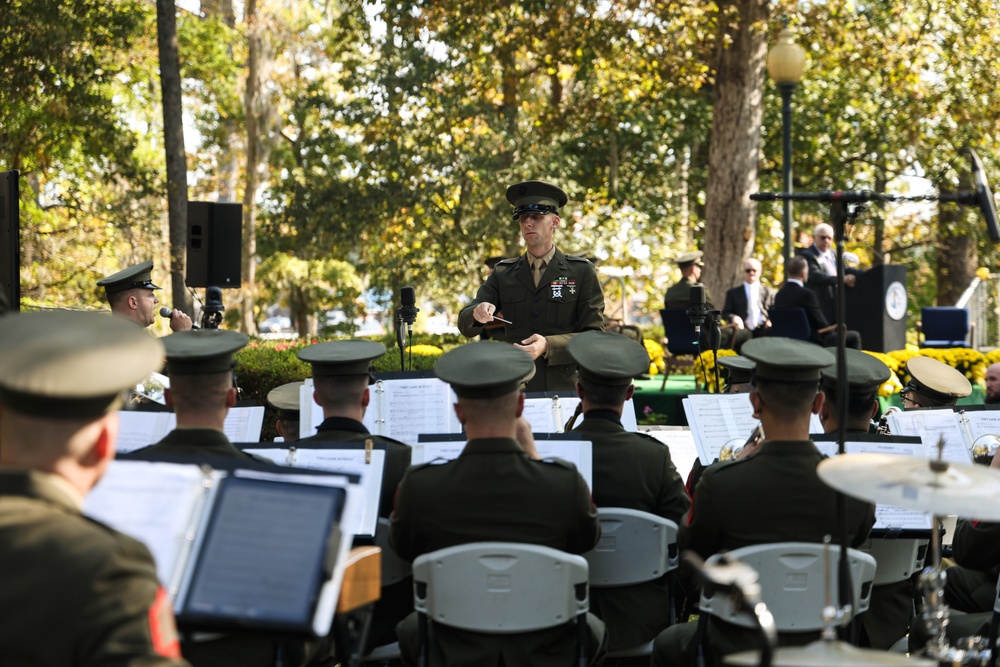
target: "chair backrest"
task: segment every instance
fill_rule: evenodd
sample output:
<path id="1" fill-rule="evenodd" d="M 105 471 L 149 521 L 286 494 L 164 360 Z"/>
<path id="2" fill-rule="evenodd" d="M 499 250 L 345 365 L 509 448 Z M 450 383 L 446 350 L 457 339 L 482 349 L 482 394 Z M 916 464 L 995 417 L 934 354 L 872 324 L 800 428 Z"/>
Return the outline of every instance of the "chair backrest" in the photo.
<path id="1" fill-rule="evenodd" d="M 619 587 L 655 580 L 678 567 L 679 559 L 677 544 L 677 524 L 673 521 L 643 511 L 624 508 L 598 508 L 601 527 L 601 539 L 595 548 L 583 555 L 589 566 L 589 580 L 592 587 Z"/>
<path id="2" fill-rule="evenodd" d="M 967 345 L 967 338 L 970 327 L 970 315 L 968 309 L 955 307 L 922 307 L 921 312 L 921 333 L 923 339 L 921 343 L 922 347 L 961 347 Z"/>
<path id="3" fill-rule="evenodd" d="M 821 630 L 824 626 L 822 615 L 828 586 L 835 597 L 837 588 L 836 580 L 825 580 L 824 551 L 828 546 L 819 543 L 785 542 L 747 546 L 731 551 L 730 556 L 750 566 L 758 572 L 761 589 L 761 598 L 774 618 L 777 630 L 781 632 L 801 632 Z M 875 558 L 855 549 L 848 549 L 848 557 L 854 601 L 853 612 L 858 614 L 868 610 L 876 567 Z M 730 600 L 724 595 L 705 596 L 704 592 L 699 605 L 703 613 L 709 613 L 723 620 L 743 627 L 756 628 L 757 624 L 748 612 L 734 613 Z M 839 548 L 829 547 L 831 577 L 836 577 Z M 706 562 L 711 563 L 719 562 L 720 555 L 714 555 Z"/>
<path id="4" fill-rule="evenodd" d="M 660 310 L 664 328 L 664 334 L 667 340 L 667 349 L 674 355 L 698 355 L 698 342 L 696 333 L 685 308 L 666 308 Z"/>
<path id="5" fill-rule="evenodd" d="M 382 549 L 381 564 L 381 580 L 384 587 L 400 582 L 411 575 L 411 563 L 401 558 L 394 552 L 389 543 L 389 536 L 391 528 L 391 523 L 389 519 L 384 517 L 379 517 L 374 538 L 375 544 Z"/>
<path id="6" fill-rule="evenodd" d="M 502 542 L 477 542 L 442 549 L 419 556 L 413 563 L 415 609 L 435 622 L 465 630 L 497 634 L 533 631 L 565 624 L 586 613 L 589 609 L 588 568 L 585 558 L 544 546 Z"/>
<path id="7" fill-rule="evenodd" d="M 810 341 L 811 337 L 811 328 L 805 310 L 801 308 L 773 308 L 767 313 L 772 325 L 768 335 Z"/>
<path id="8" fill-rule="evenodd" d="M 904 581 L 910 578 L 913 573 L 922 569 L 927 550 L 928 540 L 924 539 L 898 538 L 894 539 L 873 538 L 859 549 L 864 552 L 871 554 L 876 560 L 877 568 L 873 584 L 880 585 Z"/>

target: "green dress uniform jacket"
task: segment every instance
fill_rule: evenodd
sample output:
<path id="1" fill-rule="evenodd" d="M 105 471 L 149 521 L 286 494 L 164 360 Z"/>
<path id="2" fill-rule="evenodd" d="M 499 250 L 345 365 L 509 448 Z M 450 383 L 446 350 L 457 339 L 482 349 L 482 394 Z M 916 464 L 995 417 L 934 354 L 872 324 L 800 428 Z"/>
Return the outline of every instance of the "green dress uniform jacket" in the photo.
<path id="1" fill-rule="evenodd" d="M 399 487 L 393 516 L 391 539 L 395 551 L 408 561 L 441 548 L 481 541 L 506 541 L 536 544 L 578 554 L 594 548 L 600 536 L 600 526 L 587 484 L 572 465 L 557 459 L 538 461 L 527 458 L 518 442 L 511 438 L 486 438 L 470 440 L 457 460 L 410 467 Z M 498 665 L 502 656 L 505 665 L 570 665 L 576 642 L 576 627 L 571 623 L 561 627 L 528 633 L 491 635 L 472 633 L 432 623 L 431 663 L 458 666 Z M 418 640 L 413 614 L 397 628 L 404 655 L 415 656 Z M 594 619 L 598 635 L 604 632 L 600 622 Z"/>
<path id="2" fill-rule="evenodd" d="M 686 308 L 690 307 L 690 290 L 692 286 L 699 283 L 692 278 L 682 278 L 681 280 L 670 287 L 665 294 L 665 308 Z M 714 309 L 711 296 L 706 286 L 705 290 L 706 308 L 710 309 Z"/>
<path id="3" fill-rule="evenodd" d="M 497 313 L 513 323 L 505 326 L 503 340 L 509 343 L 519 343 L 536 333 L 547 337 L 548 352 L 535 360 L 536 374 L 527 387 L 527 391 L 575 390 L 575 375 L 577 367 L 567 350 L 567 345 L 573 334 L 590 330 L 604 330 L 604 295 L 593 264 L 588 259 L 563 254 L 558 248 L 536 288 L 526 254 L 498 262 L 494 270 L 477 292 L 476 298 L 459 313 L 458 326 L 462 334 L 468 337 L 479 336 L 485 327 L 474 319 L 473 312 L 478 303 L 488 302 L 496 305 Z"/>
<path id="4" fill-rule="evenodd" d="M 839 535 L 836 506 L 836 492 L 819 479 L 815 469 L 824 457 L 810 440 L 802 441 L 766 441 L 756 454 L 746 459 L 715 465 L 706 469 L 697 485 L 688 519 L 679 529 L 679 548 L 691 549 L 704 559 L 720 551 L 758 544 L 791 541 L 822 542 L 825 535 Z M 719 665 L 723 655 L 757 647 L 757 634 L 710 616 L 707 622 L 706 659 L 708 665 Z M 670 627 L 656 639 L 651 665 L 674 665 L 694 656 L 695 622 Z M 875 520 L 874 505 L 847 496 L 846 501 L 846 524 L 850 546 L 857 547 L 866 540 Z M 800 645 L 818 638 L 818 633 L 779 634 L 779 645 Z"/>
<path id="5" fill-rule="evenodd" d="M 373 448 L 386 451 L 380 496 L 378 516 L 387 518 L 391 516 L 396 490 L 411 462 L 412 450 L 410 446 L 391 438 L 370 434 L 364 424 L 350 418 L 332 417 L 324 420 L 318 427 L 315 435 L 300 439 L 300 443 L 336 442 L 363 443 L 366 438 L 373 439 Z M 396 642 L 395 629 L 397 624 L 413 611 L 413 599 L 412 578 L 408 577 L 392 585 L 383 587 L 380 599 L 375 603 L 366 647 L 369 651 L 373 647 Z M 356 540 L 355 545 L 361 544 Z"/>
<path id="6" fill-rule="evenodd" d="M 82 515 L 73 497 L 45 473 L 13 470 L 0 472 L 0 565 L 5 580 L 0 589 L 0 608 L 5 610 L 0 627 L 0 663 L 35 667 L 138 666 L 187 665 L 182 660 L 165 657 L 156 648 L 169 643 L 176 654 L 176 630 L 168 598 L 158 583 L 154 562 L 147 548 L 137 541 Z"/>
<path id="7" fill-rule="evenodd" d="M 593 443 L 593 500 L 598 507 L 618 507 L 644 511 L 680 523 L 691 502 L 669 453 L 669 448 L 646 434 L 626 431 L 614 412 L 607 410 L 591 410 L 585 414 L 583 422 L 570 432 Z M 608 650 L 613 651 L 647 643 L 669 624 L 670 599 L 668 586 L 670 573 L 655 581 L 618 588 L 590 588 L 591 611 L 605 622 L 608 635 Z"/>
<path id="8" fill-rule="evenodd" d="M 269 460 L 244 452 L 233 445 L 222 431 L 210 428 L 178 428 L 173 430 L 157 443 L 122 455 L 118 458 L 129 460 L 149 460 L 165 455 L 172 458 L 176 457 L 211 458 L 244 459 L 271 463 Z"/>
<path id="9" fill-rule="evenodd" d="M 368 438 L 373 439 L 373 448 L 386 451 L 378 516 L 387 518 L 391 516 L 396 489 L 401 481 L 411 461 L 412 450 L 410 446 L 391 438 L 370 434 L 367 428 L 360 422 L 348 418 L 332 417 L 324 420 L 317 428 L 317 433 L 298 442 L 311 443 L 327 441 L 336 442 L 362 443 Z"/>

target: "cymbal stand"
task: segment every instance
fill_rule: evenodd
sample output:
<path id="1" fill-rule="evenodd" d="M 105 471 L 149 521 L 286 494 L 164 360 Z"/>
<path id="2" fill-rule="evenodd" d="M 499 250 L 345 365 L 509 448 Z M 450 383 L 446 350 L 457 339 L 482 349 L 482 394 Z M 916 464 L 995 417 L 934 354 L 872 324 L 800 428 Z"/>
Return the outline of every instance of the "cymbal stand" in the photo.
<path id="1" fill-rule="evenodd" d="M 944 602 L 945 587 L 947 576 L 941 564 L 940 516 L 934 514 L 932 520 L 932 527 L 930 539 L 931 564 L 923 570 L 919 578 L 919 587 L 926 603 L 921 615 L 928 633 L 928 641 L 923 650 L 924 656 L 940 661 L 944 660 L 949 651 L 945 630 L 947 626 L 950 612 L 948 605 Z M 930 469 L 938 476 L 948 470 L 948 462 L 943 460 L 944 439 L 942 435 L 937 442 L 938 458 L 929 462 Z"/>

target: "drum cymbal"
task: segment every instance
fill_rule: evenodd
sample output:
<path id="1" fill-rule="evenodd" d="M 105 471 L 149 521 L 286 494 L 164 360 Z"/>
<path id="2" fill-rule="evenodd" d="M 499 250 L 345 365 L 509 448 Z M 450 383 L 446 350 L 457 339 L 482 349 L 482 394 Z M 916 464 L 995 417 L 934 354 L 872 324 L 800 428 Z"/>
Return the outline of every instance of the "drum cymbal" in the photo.
<path id="1" fill-rule="evenodd" d="M 869 501 L 929 512 L 938 515 L 954 515 L 991 521 L 1000 521 L 1000 503 L 995 502 L 1000 495 L 1000 470 L 981 465 L 961 464 L 894 455 L 861 453 L 840 455 L 821 462 L 817 470 L 819 477 L 830 486 L 849 495 Z"/>
<path id="2" fill-rule="evenodd" d="M 785 647 L 775 649 L 771 663 L 773 667 L 932 667 L 936 662 L 924 658 L 908 657 L 904 654 L 868 649 L 862 649 L 840 641 L 825 641 L 821 640 L 801 647 Z M 757 667 L 760 663 L 760 651 L 745 651 L 724 656 L 723 663 L 737 667 Z"/>

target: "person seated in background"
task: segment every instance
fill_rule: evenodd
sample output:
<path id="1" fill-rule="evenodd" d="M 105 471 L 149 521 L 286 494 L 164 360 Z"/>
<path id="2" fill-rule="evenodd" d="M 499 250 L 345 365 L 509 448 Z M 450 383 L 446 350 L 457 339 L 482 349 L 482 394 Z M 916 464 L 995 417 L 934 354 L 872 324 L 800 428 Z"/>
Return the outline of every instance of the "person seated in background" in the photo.
<path id="1" fill-rule="evenodd" d="M 743 261 L 744 282 L 727 291 L 722 312 L 722 318 L 731 323 L 738 330 L 745 330 L 755 333 L 770 326 L 768 313 L 774 302 L 775 290 L 760 282 L 762 267 L 761 262 L 755 258 L 749 258 Z"/>
<path id="2" fill-rule="evenodd" d="M 691 503 L 667 447 L 647 434 L 626 431 L 621 422 L 624 405 L 634 394 L 633 378 L 648 369 L 649 358 L 645 349 L 627 338 L 612 332 L 583 332 L 570 341 L 568 350 L 579 366 L 577 393 L 581 400 L 583 422 L 569 432 L 593 443 L 593 500 L 597 507 L 635 508 L 679 523 Z M 608 635 L 608 650 L 615 651 L 647 643 L 670 623 L 670 601 L 669 578 L 672 572 L 657 580 L 625 587 L 590 589 L 591 611 L 605 622 Z"/>
<path id="3" fill-rule="evenodd" d="M 809 274 L 809 266 L 803 256 L 797 256 L 790 259 L 786 271 L 787 278 L 785 283 L 775 296 L 773 307 L 775 310 L 780 309 L 799 308 L 804 310 L 810 327 L 811 339 L 814 343 L 829 347 L 837 344 L 836 324 L 830 324 L 821 310 L 815 293 L 805 287 Z M 856 331 L 848 330 L 846 334 L 846 345 L 857 350 L 862 349 L 861 335 Z"/>
<path id="4" fill-rule="evenodd" d="M 699 283 L 704 265 L 702 261 L 704 253 L 700 251 L 693 251 L 682 254 L 674 261 L 681 273 L 681 279 L 667 290 L 665 297 L 665 308 L 688 308 L 690 304 L 690 290 L 692 286 Z M 711 294 L 706 287 L 705 292 L 706 308 L 713 309 Z"/>
<path id="5" fill-rule="evenodd" d="M 754 409 L 753 416 L 761 421 L 765 438 L 752 455 L 705 469 L 696 489 L 692 506 L 678 533 L 679 548 L 692 550 L 703 559 L 722 551 L 750 545 L 790 541 L 822 542 L 826 535 L 838 534 L 837 493 L 819 479 L 816 469 L 823 456 L 809 438 L 810 415 L 821 410 L 825 399 L 819 388 L 821 371 L 835 361 L 831 353 L 810 343 L 777 337 L 762 337 L 745 343 L 742 354 L 756 363 L 749 399 Z M 708 667 L 722 664 L 723 655 L 759 646 L 759 634 L 710 616 L 705 621 L 705 656 Z M 662 631 L 655 641 L 651 666 L 693 665 L 698 647 L 697 621 L 675 625 Z M 845 522 L 850 545 L 859 546 L 867 537 L 875 519 L 873 505 L 847 497 Z M 779 646 L 806 643 L 817 638 L 819 633 L 779 634 Z"/>
<path id="6" fill-rule="evenodd" d="M 586 483 L 574 466 L 559 459 L 536 460 L 528 456 L 516 438 L 518 419 L 523 412 L 525 398 L 520 388 L 533 363 L 530 356 L 514 346 L 489 342 L 463 344 L 440 357 L 434 367 L 436 376 L 451 385 L 458 399 L 454 410 L 469 439 L 458 459 L 411 466 L 398 488 L 392 520 L 391 545 L 407 561 L 438 549 L 475 542 L 499 541 L 535 544 L 578 554 L 597 546 L 601 526 Z M 547 664 L 570 664 L 575 656 L 578 633 L 573 623 L 533 632 L 505 634 L 479 634 L 431 622 L 430 635 L 430 664 L 465 665 L 536 665 L 543 655 Z M 418 640 L 416 613 L 411 615 L 396 628 L 406 664 L 416 664 Z M 588 655 L 593 664 L 601 664 L 606 644 L 604 624 L 589 613 Z"/>
<path id="7" fill-rule="evenodd" d="M 945 407 L 956 405 L 959 398 L 968 397 L 972 392 L 971 382 L 960 371 L 938 360 L 921 356 L 915 356 L 906 361 L 906 369 L 911 378 L 900 394 L 903 409 Z"/>
<path id="8" fill-rule="evenodd" d="M 988 367 L 985 376 L 985 389 L 984 404 L 1000 404 L 1000 362 L 996 362 Z"/>

